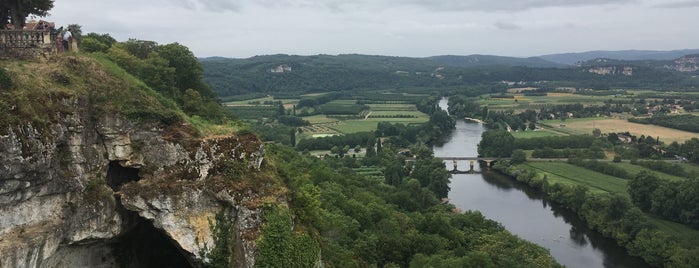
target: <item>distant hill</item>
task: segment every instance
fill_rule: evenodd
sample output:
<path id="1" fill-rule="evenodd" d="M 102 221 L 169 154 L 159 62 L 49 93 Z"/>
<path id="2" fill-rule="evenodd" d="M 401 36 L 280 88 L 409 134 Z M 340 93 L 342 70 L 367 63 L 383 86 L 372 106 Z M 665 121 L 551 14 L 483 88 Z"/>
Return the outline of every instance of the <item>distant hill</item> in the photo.
<path id="1" fill-rule="evenodd" d="M 246 59 L 238 59 L 215 57 L 198 59 L 204 68 L 204 78 L 220 97 L 257 92 L 315 92 L 370 88 L 423 87 L 461 86 L 466 80 L 471 83 L 480 83 L 486 81 L 500 81 L 511 76 L 518 81 L 525 78 L 515 75 L 510 75 L 508 68 L 546 67 L 550 68 L 565 66 L 536 58 L 520 58 L 483 55 L 457 56 L 450 55 L 420 58 L 350 54 L 301 56 L 295 55 L 276 54 L 251 57 Z M 476 67 L 483 70 L 463 73 L 459 70 Z"/>
<path id="2" fill-rule="evenodd" d="M 699 54 L 695 54 L 691 55 L 686 55 L 675 59 L 667 60 L 623 60 L 604 58 L 599 58 L 580 62 L 575 65 L 583 67 L 594 67 L 617 66 L 629 66 L 646 67 L 658 69 L 671 70 L 684 73 L 693 74 L 699 74 Z"/>
<path id="3" fill-rule="evenodd" d="M 538 57 L 521 58 L 515 57 L 510 57 L 487 55 L 470 55 L 466 56 L 448 55 L 441 56 L 435 56 L 426 58 L 452 67 L 467 67 L 490 66 L 518 66 L 540 68 L 560 67 L 564 67 L 567 65 L 546 60 L 542 58 Z"/>
<path id="4" fill-rule="evenodd" d="M 600 89 L 613 88 L 675 88 L 679 90 L 689 90 L 695 88 L 699 80 L 691 77 L 691 70 L 696 67 L 697 57 L 678 58 L 674 61 L 626 61 L 602 59 L 588 62 L 580 66 L 569 66 L 564 68 L 548 67 L 530 67 L 525 65 L 556 65 L 537 58 L 526 59 L 480 55 L 462 56 L 438 56 L 426 58 L 414 58 L 350 54 L 346 55 L 325 55 L 299 56 L 282 54 L 259 56 L 245 59 L 215 58 L 199 59 L 204 69 L 204 79 L 219 98 L 250 94 L 254 95 L 297 96 L 301 94 L 332 91 L 345 92 L 364 90 L 395 90 L 404 91 L 416 88 L 426 88 L 442 90 L 487 84 L 486 88 L 495 88 L 491 85 L 502 85 L 502 81 L 548 87 L 565 86 Z"/>
<path id="5" fill-rule="evenodd" d="M 561 64 L 570 65 L 580 62 L 601 58 L 620 60 L 628 60 L 632 61 L 641 60 L 673 60 L 691 54 L 699 54 L 699 49 L 685 49 L 681 50 L 662 51 L 644 50 L 632 50 L 610 51 L 592 51 L 577 53 L 572 53 L 552 54 L 540 56 L 538 57 L 545 60 Z"/>

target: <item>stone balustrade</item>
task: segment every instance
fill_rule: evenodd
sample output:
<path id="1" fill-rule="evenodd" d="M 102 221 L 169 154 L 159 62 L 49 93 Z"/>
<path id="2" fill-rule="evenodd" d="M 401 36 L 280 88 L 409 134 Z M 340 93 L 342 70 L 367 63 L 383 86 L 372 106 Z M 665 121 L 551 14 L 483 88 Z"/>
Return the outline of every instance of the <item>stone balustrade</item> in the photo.
<path id="1" fill-rule="evenodd" d="M 20 57 L 22 58 L 35 56 L 39 54 L 52 53 L 59 53 L 62 48 L 57 34 L 46 30 L 0 30 L 0 58 Z"/>

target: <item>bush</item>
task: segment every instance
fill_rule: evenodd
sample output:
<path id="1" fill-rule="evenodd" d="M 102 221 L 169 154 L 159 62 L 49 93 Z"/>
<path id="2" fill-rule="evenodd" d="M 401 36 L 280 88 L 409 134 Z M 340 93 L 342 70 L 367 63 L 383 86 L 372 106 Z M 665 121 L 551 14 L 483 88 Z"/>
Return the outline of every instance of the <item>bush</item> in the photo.
<path id="1" fill-rule="evenodd" d="M 0 68 L 0 90 L 5 90 L 13 88 L 13 84 L 11 78 L 6 72 L 3 68 Z"/>

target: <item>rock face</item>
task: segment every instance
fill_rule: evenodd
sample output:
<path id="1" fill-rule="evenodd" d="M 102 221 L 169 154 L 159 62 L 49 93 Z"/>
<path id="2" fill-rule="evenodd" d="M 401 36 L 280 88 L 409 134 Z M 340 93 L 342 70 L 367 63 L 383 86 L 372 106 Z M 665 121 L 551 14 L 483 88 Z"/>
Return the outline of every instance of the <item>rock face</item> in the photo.
<path id="1" fill-rule="evenodd" d="M 260 142 L 253 135 L 205 140 L 191 138 L 192 128 L 182 123 L 169 126 L 135 124 L 117 115 L 96 115 L 80 109 L 80 99 L 65 99 L 60 101 L 69 111 L 62 115 L 60 120 L 38 127 L 27 124 L 4 126 L 0 130 L 0 190 L 0 267 L 118 267 L 114 253 L 109 246 L 134 227 L 135 221 L 126 210 L 134 211 L 170 237 L 194 267 L 201 263 L 199 254 L 205 244 L 213 245 L 209 222 L 218 211 L 228 211 L 233 217 L 245 259 L 239 266 L 254 266 L 254 234 L 259 225 L 260 210 L 244 200 L 255 199 L 255 193 L 237 192 L 212 183 L 209 179 L 217 173 L 224 162 L 237 163 L 247 169 L 259 170 L 265 153 Z"/>
<path id="2" fill-rule="evenodd" d="M 614 66 L 611 66 L 607 67 L 591 67 L 587 70 L 588 72 L 600 75 L 617 75 L 632 76 L 633 74 L 633 67 L 628 66 L 618 67 Z"/>
<path id="3" fill-rule="evenodd" d="M 699 71 L 699 55 L 688 55 L 683 57 L 682 57 L 673 61 L 671 65 L 667 65 L 666 68 L 672 69 L 681 72 L 695 72 Z"/>

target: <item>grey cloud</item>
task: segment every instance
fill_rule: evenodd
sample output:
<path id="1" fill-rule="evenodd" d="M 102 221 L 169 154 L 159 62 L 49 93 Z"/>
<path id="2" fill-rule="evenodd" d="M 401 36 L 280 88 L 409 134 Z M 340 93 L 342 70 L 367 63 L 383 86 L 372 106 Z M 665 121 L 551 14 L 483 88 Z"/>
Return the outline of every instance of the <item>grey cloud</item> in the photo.
<path id="1" fill-rule="evenodd" d="M 242 7 L 238 0 L 170 0 L 173 5 L 187 9 L 198 10 L 202 10 L 218 12 L 232 11 L 236 12 L 240 11 Z"/>
<path id="2" fill-rule="evenodd" d="M 684 1 L 667 3 L 655 5 L 655 7 L 664 8 L 686 8 L 699 7 L 699 1 L 693 1 L 689 0 L 691 1 Z"/>
<path id="3" fill-rule="evenodd" d="M 538 8 L 555 7 L 593 6 L 596 5 L 622 4 L 637 1 L 635 0 L 519 0 L 515 1 L 509 0 L 392 0 L 397 4 L 404 3 L 423 7 L 432 10 L 449 11 L 518 11 Z"/>
<path id="4" fill-rule="evenodd" d="M 505 22 L 500 22 L 502 21 L 494 23 L 494 25 L 495 27 L 501 30 L 517 30 L 522 28 L 520 26 L 513 23 Z"/>

